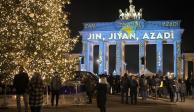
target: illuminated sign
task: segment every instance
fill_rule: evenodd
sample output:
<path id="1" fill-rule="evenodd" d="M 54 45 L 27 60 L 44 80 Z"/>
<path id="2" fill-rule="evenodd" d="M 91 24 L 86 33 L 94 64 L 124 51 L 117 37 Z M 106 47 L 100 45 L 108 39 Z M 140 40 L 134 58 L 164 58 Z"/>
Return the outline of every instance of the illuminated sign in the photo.
<path id="1" fill-rule="evenodd" d="M 141 34 L 138 34 L 138 35 L 134 32 L 133 34 L 132 31 L 130 29 L 126 32 L 112 32 L 107 35 L 109 36 L 104 37 L 102 33 L 89 33 L 88 38 L 86 39 L 91 40 L 137 40 L 141 39 L 146 40 L 156 40 L 161 39 L 159 40 L 170 39 L 174 39 L 174 33 L 170 31 L 171 32 L 145 32 Z"/>

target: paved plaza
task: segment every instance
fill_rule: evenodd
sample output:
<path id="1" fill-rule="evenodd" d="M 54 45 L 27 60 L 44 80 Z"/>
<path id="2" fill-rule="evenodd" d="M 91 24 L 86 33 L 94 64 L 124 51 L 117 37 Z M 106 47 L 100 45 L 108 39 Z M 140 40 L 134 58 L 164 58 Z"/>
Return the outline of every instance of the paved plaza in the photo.
<path id="1" fill-rule="evenodd" d="M 108 96 L 107 108 L 107 112 L 147 112 L 193 112 L 194 110 L 194 100 L 191 100 L 191 98 L 187 98 L 186 102 L 180 102 L 172 103 L 167 99 L 160 99 L 156 100 L 149 98 L 146 102 L 142 102 L 140 98 L 138 98 L 138 103 L 137 105 L 125 104 L 121 104 L 120 101 L 120 96 L 119 96 L 112 95 Z M 68 103 L 61 105 L 58 107 L 52 107 L 49 105 L 45 105 L 43 108 L 43 112 L 99 112 L 98 108 L 96 106 L 96 101 L 94 98 L 93 103 L 94 104 L 72 104 Z M 6 108 L 0 108 L 0 112 L 16 112 L 16 106 L 10 106 Z"/>

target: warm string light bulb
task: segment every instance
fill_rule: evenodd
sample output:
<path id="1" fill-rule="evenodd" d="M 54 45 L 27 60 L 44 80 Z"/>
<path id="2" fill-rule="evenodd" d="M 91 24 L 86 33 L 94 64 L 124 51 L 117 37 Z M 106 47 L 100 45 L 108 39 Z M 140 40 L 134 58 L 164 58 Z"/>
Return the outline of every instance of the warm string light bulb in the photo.
<path id="1" fill-rule="evenodd" d="M 17 71 L 17 65 L 23 65 L 31 76 L 35 70 L 41 73 L 45 78 L 51 77 L 49 76 L 56 70 L 61 73 L 65 81 L 69 78 L 73 77 L 71 73 L 75 67 L 72 67 L 77 63 L 77 59 L 65 57 L 64 53 L 68 53 L 73 49 L 75 45 L 78 41 L 78 37 L 72 38 L 70 36 L 70 30 L 67 26 L 68 22 L 68 12 L 62 10 L 62 7 L 66 7 L 66 4 L 70 4 L 70 0 L 20 0 L 18 3 L 14 0 L 3 0 L 0 3 L 0 16 L 1 14 L 0 22 L 1 23 L 0 30 L 0 38 L 1 36 L 0 43 L 1 50 L 0 59 L 3 61 L 0 61 L 0 73 L 7 73 L 12 74 L 12 78 Z M 7 64 L 11 65 L 8 68 L 4 69 Z"/>

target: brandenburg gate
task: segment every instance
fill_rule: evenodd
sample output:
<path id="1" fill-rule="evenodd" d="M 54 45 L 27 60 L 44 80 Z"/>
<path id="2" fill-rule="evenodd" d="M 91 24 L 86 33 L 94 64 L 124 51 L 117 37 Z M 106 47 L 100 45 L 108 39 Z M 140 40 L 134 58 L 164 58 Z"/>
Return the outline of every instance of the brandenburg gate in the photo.
<path id="1" fill-rule="evenodd" d="M 82 66 L 82 70 L 93 72 L 93 63 L 94 59 L 93 54 L 94 49 L 92 48 L 96 45 L 99 45 L 99 74 L 109 71 L 109 64 L 108 60 L 109 56 L 109 45 L 116 45 L 116 74 L 123 75 L 125 71 L 124 70 L 125 63 L 124 60 L 124 45 L 139 45 L 139 74 L 143 68 L 145 70 L 145 66 L 141 62 L 141 58 L 145 58 L 146 54 L 145 48 L 147 44 L 156 44 L 156 70 L 159 74 L 163 72 L 163 58 L 167 58 L 163 56 L 163 44 L 172 44 L 173 46 L 174 77 L 176 77 L 182 73 L 181 47 L 181 37 L 184 30 L 180 28 L 180 20 L 171 20 L 151 21 L 147 21 L 142 18 L 142 9 L 136 12 L 135 7 L 132 3 L 132 0 L 130 1 L 129 9 L 125 9 L 125 11 L 119 10 L 119 20 L 111 22 L 102 22 L 84 23 L 84 29 L 80 33 L 82 37 L 82 41 L 83 45 L 82 55 L 84 58 L 84 63 Z"/>

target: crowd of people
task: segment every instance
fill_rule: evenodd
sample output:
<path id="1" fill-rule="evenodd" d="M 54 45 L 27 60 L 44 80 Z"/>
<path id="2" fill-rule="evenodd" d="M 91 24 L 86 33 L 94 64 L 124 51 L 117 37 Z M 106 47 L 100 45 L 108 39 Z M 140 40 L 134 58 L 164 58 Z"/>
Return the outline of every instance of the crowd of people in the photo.
<path id="1" fill-rule="evenodd" d="M 29 79 L 29 77 L 27 73 L 26 73 L 24 68 L 22 67 L 19 68 L 19 73 L 15 75 L 13 82 L 13 85 L 16 90 L 16 94 L 17 110 L 18 112 L 22 112 L 21 107 L 21 100 L 23 96 L 24 107 L 24 111 L 27 112 L 28 112 L 28 104 L 30 107 L 31 112 L 41 112 L 43 103 L 43 99 L 45 87 L 43 80 L 40 73 L 36 72 L 33 74 L 31 79 Z M 59 95 L 60 93 L 60 89 L 62 85 L 60 76 L 59 75 L 57 72 L 55 72 L 51 80 L 50 86 L 51 92 L 51 105 L 54 106 L 54 99 L 56 99 L 56 103 L 55 106 L 58 106 Z"/>
<path id="2" fill-rule="evenodd" d="M 82 81 L 85 85 L 85 90 L 88 100 L 88 104 L 92 104 L 92 96 L 96 96 L 97 106 L 100 110 L 100 112 L 106 112 L 106 106 L 107 94 L 121 95 L 121 103 L 125 103 L 128 104 L 130 98 L 130 104 L 137 104 L 137 98 L 142 96 L 142 102 L 145 102 L 148 97 L 151 98 L 157 99 L 161 97 L 164 98 L 169 98 L 171 102 L 185 102 L 185 97 L 192 95 L 192 99 L 194 99 L 194 77 L 191 77 L 186 80 L 173 78 L 168 76 L 162 76 L 158 74 L 151 76 L 146 76 L 143 74 L 139 76 L 137 75 L 133 75 L 129 76 L 126 72 L 123 76 L 115 75 L 117 76 L 103 74 L 99 75 L 99 80 L 94 86 L 93 82 L 89 77 L 85 77 Z M 21 112 L 21 100 L 23 96 L 24 108 L 25 112 L 28 112 L 28 106 L 30 106 L 31 112 L 41 112 L 44 99 L 45 85 L 42 78 L 40 73 L 35 72 L 30 79 L 22 66 L 19 69 L 19 73 L 15 75 L 13 82 L 13 86 L 16 91 L 16 96 L 17 108 L 18 112 Z M 50 82 L 50 86 L 51 106 L 58 106 L 59 98 L 61 91 L 62 85 L 62 81 L 58 72 L 54 72 L 53 76 Z M 96 90 L 96 95 L 94 94 Z"/>
<path id="3" fill-rule="evenodd" d="M 121 97 L 121 103 L 125 103 L 128 104 L 130 98 L 130 103 L 133 104 L 137 104 L 137 98 L 140 97 L 142 98 L 142 102 L 146 102 L 147 98 L 152 98 L 156 100 L 160 98 L 168 98 L 170 102 L 185 102 L 185 97 L 188 96 L 192 95 L 192 99 L 194 99 L 194 76 L 193 78 L 189 78 L 186 80 L 173 78 L 172 76 L 162 76 L 158 74 L 151 76 L 146 76 L 143 74 L 139 76 L 137 75 L 133 75 L 129 76 L 126 72 L 122 77 L 110 75 L 106 75 L 105 79 L 103 77 L 103 80 L 108 79 L 106 80 L 108 81 L 102 81 L 107 83 L 102 83 L 107 85 L 102 88 L 101 87 L 101 82 L 102 78 L 100 78 L 100 80 L 96 87 L 97 95 L 97 106 L 99 107 L 100 111 L 101 112 L 106 112 L 106 101 L 107 93 L 111 94 L 120 95 Z"/>
<path id="4" fill-rule="evenodd" d="M 117 84 L 120 86 L 121 102 L 121 103 L 125 103 L 128 104 L 128 99 L 130 95 L 131 103 L 132 104 L 137 104 L 137 98 L 138 96 L 142 97 L 142 101 L 147 101 L 145 100 L 149 97 L 156 99 L 158 99 L 159 97 L 166 98 L 170 97 L 169 98 L 171 102 L 179 102 L 177 101 L 185 102 L 185 96 L 193 95 L 192 96 L 193 100 L 194 98 L 194 78 L 189 78 L 186 80 L 173 78 L 172 76 L 161 76 L 158 74 L 151 76 L 146 76 L 143 74 L 139 76 L 138 75 L 134 76 L 136 75 L 129 76 L 129 75 L 125 73 L 120 79 L 119 77 L 120 82 Z M 114 90 L 114 84 L 111 82 L 116 82 L 113 80 L 119 80 L 115 78 L 112 77 L 114 76 L 109 76 L 108 79 L 108 81 L 110 85 L 110 87 L 113 87 L 113 88 L 110 89 L 110 93 L 113 94 L 117 93 L 115 89 Z"/>

